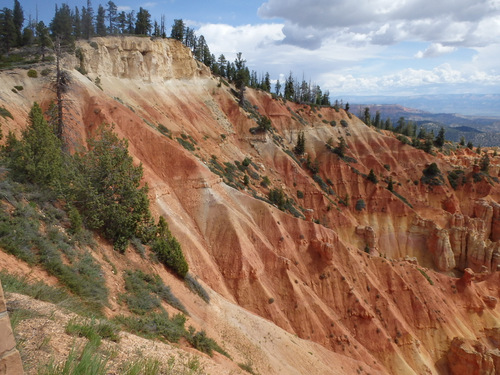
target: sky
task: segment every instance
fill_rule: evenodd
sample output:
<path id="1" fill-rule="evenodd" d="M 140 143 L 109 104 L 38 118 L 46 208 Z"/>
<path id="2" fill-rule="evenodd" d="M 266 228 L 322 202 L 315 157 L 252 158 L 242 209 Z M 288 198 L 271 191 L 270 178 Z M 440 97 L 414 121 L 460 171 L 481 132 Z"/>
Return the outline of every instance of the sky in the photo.
<path id="1" fill-rule="evenodd" d="M 355 95 L 392 95 L 396 96 L 438 94 L 486 93 L 500 93 L 500 0 L 243 0 L 160 0 L 145 2 L 126 0 L 114 0 L 120 11 L 138 10 L 140 6 L 151 12 L 153 20 L 165 15 L 168 31 L 174 19 L 183 19 L 188 26 L 196 29 L 196 34 L 204 36 L 212 53 L 217 57 L 223 53 L 228 60 L 234 60 L 237 52 L 241 52 L 249 68 L 260 73 L 269 72 L 272 80 L 284 81 L 291 71 L 294 77 L 320 85 L 323 91 L 329 90 L 332 98 L 343 98 Z M 64 2 L 51 0 L 20 0 L 26 17 L 30 14 L 34 19 L 38 7 L 38 18 L 48 22 L 53 15 L 55 5 Z M 70 8 L 86 6 L 86 0 L 68 0 Z M 101 2 L 104 7 L 107 1 L 91 1 L 95 11 Z M 10 1 L 0 0 L 8 7 Z"/>

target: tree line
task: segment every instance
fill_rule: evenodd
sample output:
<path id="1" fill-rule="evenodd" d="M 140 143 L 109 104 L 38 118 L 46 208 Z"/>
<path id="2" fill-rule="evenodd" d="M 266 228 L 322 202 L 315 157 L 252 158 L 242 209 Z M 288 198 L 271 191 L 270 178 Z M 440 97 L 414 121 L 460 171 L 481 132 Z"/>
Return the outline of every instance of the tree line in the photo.
<path id="1" fill-rule="evenodd" d="M 203 35 L 197 36 L 194 29 L 186 25 L 182 19 L 174 19 L 168 36 L 166 26 L 165 15 L 161 15 L 159 20 L 153 19 L 151 13 L 141 6 L 138 11 L 118 11 L 118 6 L 112 1 L 108 1 L 105 5 L 99 4 L 95 12 L 91 0 L 86 0 L 86 6 L 71 8 L 66 2 L 55 6 L 54 16 L 47 26 L 43 21 L 33 20 L 30 15 L 27 22 L 19 0 L 14 0 L 14 5 L 12 9 L 5 7 L 0 10 L 0 54 L 7 54 L 12 48 L 38 45 L 43 61 L 46 51 L 57 37 L 62 46 L 73 48 L 77 39 L 89 39 L 96 36 L 104 37 L 108 35 L 137 35 L 164 38 L 169 37 L 180 41 L 191 50 L 195 58 L 210 68 L 213 73 L 236 85 L 242 96 L 245 87 L 263 90 L 293 102 L 321 105 L 330 105 L 329 91 L 323 92 L 319 85 L 295 78 L 291 71 L 284 81 L 276 80 L 273 87 L 269 73 L 260 74 L 254 70 L 249 70 L 240 52 L 233 61 L 229 61 L 223 53 L 218 57 L 211 53 L 208 45 Z"/>

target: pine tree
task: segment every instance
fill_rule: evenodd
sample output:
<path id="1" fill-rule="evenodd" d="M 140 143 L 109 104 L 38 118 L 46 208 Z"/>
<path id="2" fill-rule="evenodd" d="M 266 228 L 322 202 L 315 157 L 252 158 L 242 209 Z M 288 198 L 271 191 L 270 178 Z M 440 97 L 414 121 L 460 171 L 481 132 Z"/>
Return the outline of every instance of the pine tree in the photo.
<path id="1" fill-rule="evenodd" d="M 22 45 L 23 40 L 22 35 L 22 27 L 24 23 L 24 19 L 25 21 L 23 10 L 18 0 L 14 0 L 13 18 L 13 22 L 15 27 L 17 39 L 17 41 L 16 39 L 17 45 Z"/>
<path id="2" fill-rule="evenodd" d="M 101 231 L 107 239 L 111 240 L 117 250 L 124 251 L 130 238 L 136 235 L 141 225 L 149 221 L 150 215 L 148 205 L 147 186 L 140 187 L 143 174 L 142 165 L 134 166 L 132 157 L 128 154 L 128 144 L 126 140 L 118 138 L 109 125 L 105 125 L 100 128 L 96 138 L 89 140 L 89 151 L 75 155 L 75 174 L 71 187 L 75 205 L 81 213 L 87 226 L 91 229 L 96 229 Z"/>
<path id="3" fill-rule="evenodd" d="M 116 34 L 117 30 L 116 25 L 118 10 L 117 6 L 116 5 L 113 1 L 108 1 L 107 5 L 107 15 L 109 23 L 108 33 L 112 34 Z"/>
<path id="4" fill-rule="evenodd" d="M 63 171 L 61 143 L 54 132 L 54 130 L 48 123 L 43 116 L 42 110 L 36 102 L 33 105 L 29 114 L 29 125 L 27 129 L 23 131 L 21 140 L 17 140 L 11 133 L 8 138 L 7 143 L 4 150 L 7 156 L 9 168 L 14 178 L 21 181 L 54 188 L 60 185 Z"/>
<path id="5" fill-rule="evenodd" d="M 292 74 L 292 72 L 290 72 L 288 77 L 285 81 L 284 92 L 284 98 L 287 100 L 293 100 L 295 96 L 294 80 Z"/>
<path id="6" fill-rule="evenodd" d="M 82 34 L 82 28 L 81 30 L 82 23 L 79 10 L 76 6 L 73 14 L 72 17 L 73 23 L 72 21 L 73 31 L 73 35 L 76 39 L 80 39 Z"/>
<path id="7" fill-rule="evenodd" d="M 434 143 L 436 147 L 440 148 L 443 147 L 445 140 L 445 131 L 443 127 L 441 127 L 438 134 L 435 139 Z"/>
<path id="8" fill-rule="evenodd" d="M 370 109 L 369 107 L 365 107 L 363 117 L 363 121 L 366 125 L 370 126 L 371 124 Z"/>
<path id="9" fill-rule="evenodd" d="M 87 0 L 87 7 L 82 7 L 82 34 L 85 39 L 90 39 L 94 34 L 94 24 L 93 20 L 94 16 L 94 12 L 91 4 L 91 0 Z"/>
<path id="10" fill-rule="evenodd" d="M 378 182 L 378 179 L 375 174 L 373 170 L 374 169 L 370 169 L 370 171 L 367 177 L 368 180 L 375 184 L 379 183 Z"/>
<path id="11" fill-rule="evenodd" d="M 298 136 L 296 145 L 294 149 L 294 152 L 298 155 L 303 155 L 305 151 L 305 141 L 304 132 L 300 132 Z"/>
<path id="12" fill-rule="evenodd" d="M 49 35 L 49 30 L 45 25 L 43 21 L 41 21 L 37 24 L 36 29 L 38 37 L 38 44 L 40 48 L 40 52 L 42 56 L 42 62 L 45 58 L 46 49 L 52 46 L 52 41 Z"/>
<path id="13" fill-rule="evenodd" d="M 12 47 L 16 46 L 17 35 L 16 31 L 16 27 L 14 23 L 13 13 L 11 9 L 7 8 L 3 8 L 0 12 L 0 52 L 5 53 L 9 51 Z"/>
<path id="14" fill-rule="evenodd" d="M 182 42 L 184 41 L 185 34 L 186 28 L 184 23 L 182 19 L 175 19 L 171 31 L 171 38 L 178 40 Z"/>
<path id="15" fill-rule="evenodd" d="M 145 8 L 140 7 L 137 16 L 135 24 L 135 34 L 142 35 L 150 35 L 152 27 L 151 20 L 151 16 L 148 10 L 144 9 Z"/>
<path id="16" fill-rule="evenodd" d="M 49 27 L 53 38 L 58 37 L 60 38 L 63 44 L 70 44 L 74 42 L 73 33 L 73 18 L 71 14 L 71 10 L 67 4 L 63 3 L 60 8 L 56 7 L 54 18 L 52 20 Z"/>
<path id="17" fill-rule="evenodd" d="M 97 35 L 102 37 L 106 36 L 107 32 L 105 23 L 105 19 L 106 15 L 104 7 L 100 5 L 99 4 L 96 19 L 96 33 Z"/>

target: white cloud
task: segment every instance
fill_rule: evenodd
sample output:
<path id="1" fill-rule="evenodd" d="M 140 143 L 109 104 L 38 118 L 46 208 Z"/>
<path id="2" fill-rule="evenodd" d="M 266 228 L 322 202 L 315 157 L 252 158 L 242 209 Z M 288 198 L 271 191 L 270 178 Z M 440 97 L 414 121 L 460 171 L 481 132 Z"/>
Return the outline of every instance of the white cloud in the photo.
<path id="1" fill-rule="evenodd" d="M 127 6 L 117 6 L 117 8 L 118 12 L 122 12 L 123 11 L 127 12 L 133 9 L 131 8 L 133 7 Z"/>
<path id="2" fill-rule="evenodd" d="M 423 58 L 436 57 L 444 55 L 455 51 L 457 47 L 449 46 L 445 46 L 439 43 L 433 43 L 424 51 L 420 51 L 414 56 L 417 58 Z"/>
<path id="3" fill-rule="evenodd" d="M 493 44 L 500 35 L 500 2 L 496 0 L 441 0 L 437 1 L 423 0 L 359 0 L 355 4 L 349 0 L 269 0 L 259 8 L 258 15 L 264 18 L 279 18 L 285 21 L 285 41 L 300 46 L 305 42 L 295 35 L 313 35 L 320 39 L 315 41 L 315 46 L 319 47 L 324 39 L 331 37 L 336 38 L 340 35 L 352 34 L 371 43 L 384 45 L 391 44 L 404 40 L 424 41 L 438 43 L 452 43 L 469 46 L 484 45 L 485 39 Z"/>
<path id="4" fill-rule="evenodd" d="M 496 74 L 489 74 L 483 71 L 477 71 L 469 73 L 465 73 L 452 68 L 449 64 L 443 64 L 431 70 L 407 68 L 392 74 L 379 76 L 361 77 L 349 74 L 326 73 L 323 78 L 330 89 L 333 93 L 338 92 L 354 94 L 383 94 L 381 93 L 398 94 L 413 93 L 417 91 L 421 93 L 442 92 L 442 87 L 458 87 L 465 86 L 469 90 L 475 87 L 486 86 L 497 86 L 500 82 L 500 75 Z"/>

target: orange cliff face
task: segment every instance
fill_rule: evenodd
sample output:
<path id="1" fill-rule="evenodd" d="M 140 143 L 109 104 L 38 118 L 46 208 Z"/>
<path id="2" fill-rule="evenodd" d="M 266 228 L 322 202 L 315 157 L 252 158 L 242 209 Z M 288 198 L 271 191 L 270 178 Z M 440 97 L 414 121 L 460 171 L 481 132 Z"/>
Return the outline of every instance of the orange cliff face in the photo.
<path id="1" fill-rule="evenodd" d="M 224 298 L 306 340 L 318 343 L 346 363 L 363 363 L 369 373 L 416 374 L 448 373 L 448 359 L 457 357 L 471 339 L 484 346 L 481 356 L 495 348 L 494 340 L 487 333 L 500 327 L 499 291 L 500 235 L 500 184 L 493 178 L 499 175 L 500 158 L 492 158 L 489 177 L 474 183 L 476 155 L 462 150 L 434 156 L 404 144 L 390 134 L 368 127 L 348 112 L 278 101 L 265 92 L 246 89 L 247 108 L 241 108 L 229 88 L 191 57 L 190 52 L 176 41 L 118 37 L 94 39 L 95 45 L 80 41 L 86 77 L 71 68 L 81 63 L 74 56 L 66 59 L 72 82 L 66 95 L 65 136 L 70 144 L 84 143 L 102 122 L 113 123 L 118 134 L 128 140 L 130 153 L 143 165 L 155 214 L 165 216 L 173 233 L 181 243 L 192 272 Z M 17 131 L 25 126 L 27 114 L 34 99 L 47 106 L 54 94 L 47 89 L 48 80 L 27 78 L 25 71 L 0 72 L 2 83 L 0 103 L 14 115 L 14 120 L 0 118 L 2 128 Z M 270 188 L 282 189 L 305 219 L 295 217 L 264 201 Z M 316 178 L 292 152 L 300 132 L 304 132 L 307 158 L 320 164 Z M 443 185 L 429 185 L 422 183 L 423 169 L 435 161 L 443 176 Z M 243 173 L 233 173 L 233 182 L 226 180 L 233 163 L 251 159 L 249 184 L 243 186 Z M 454 190 L 445 177 L 457 166 L 465 166 L 466 183 Z M 257 113 L 270 118 L 274 129 L 271 133 L 251 134 Z M 338 146 L 340 136 L 347 142 L 346 158 L 341 159 L 325 145 Z M 226 170 L 218 175 L 213 172 L 214 159 Z M 376 184 L 365 178 L 372 169 L 380 182 Z M 16 94 L 9 89 L 21 83 L 26 89 Z M 182 147 L 178 139 L 192 143 L 192 152 Z M 260 184 L 264 175 L 270 179 L 269 189 Z M 393 181 L 395 194 L 387 189 L 389 178 Z"/>

